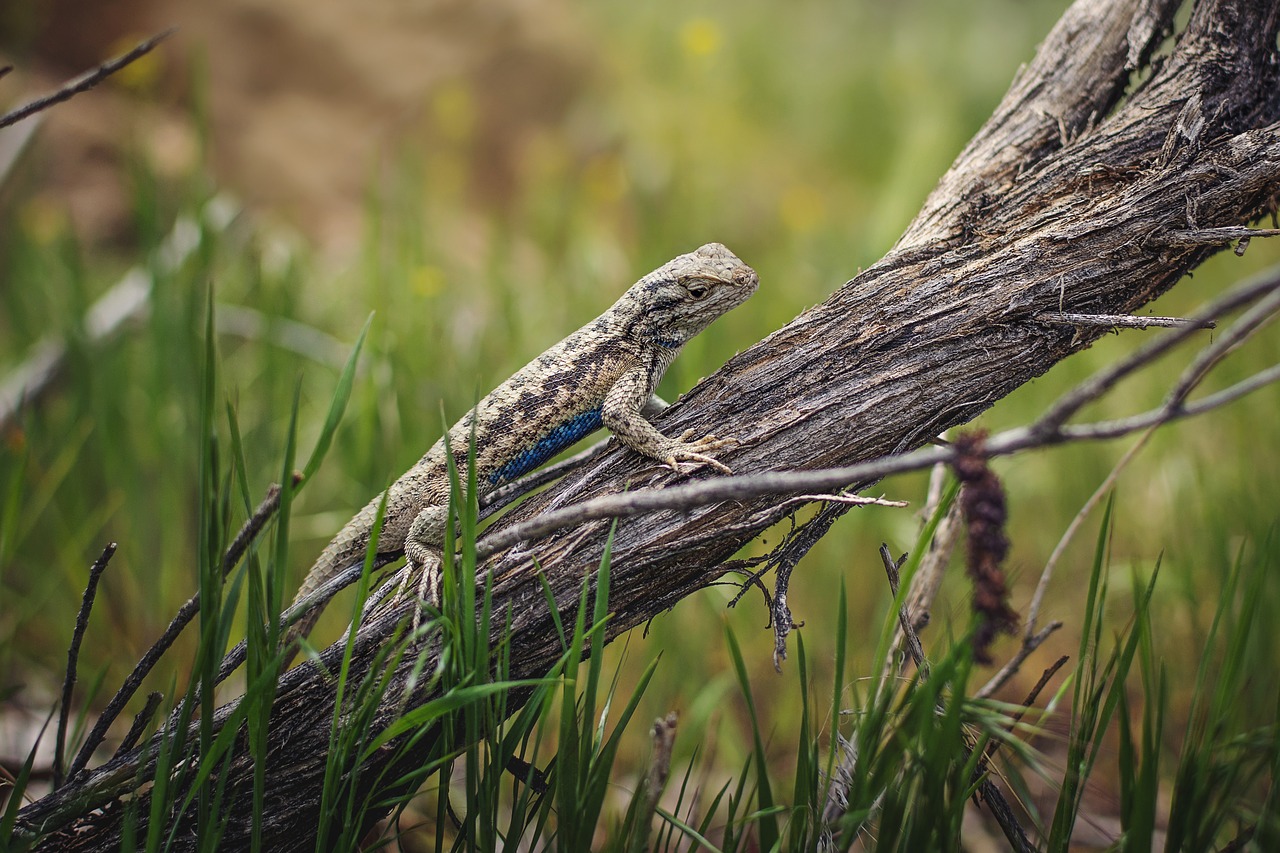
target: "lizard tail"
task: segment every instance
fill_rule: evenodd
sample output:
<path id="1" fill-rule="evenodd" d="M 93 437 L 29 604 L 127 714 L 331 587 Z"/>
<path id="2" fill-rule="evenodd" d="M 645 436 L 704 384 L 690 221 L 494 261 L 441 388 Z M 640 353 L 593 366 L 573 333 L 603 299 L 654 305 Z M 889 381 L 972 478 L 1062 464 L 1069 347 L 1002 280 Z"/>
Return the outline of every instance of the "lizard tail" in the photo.
<path id="1" fill-rule="evenodd" d="M 297 605 L 323 586 L 346 565 L 364 556 L 364 548 L 354 549 L 349 544 L 344 548 L 336 538 L 324 550 L 308 573 L 291 603 L 291 607 Z M 308 612 L 288 628 L 281 641 L 281 647 L 284 652 L 282 669 L 288 668 L 298 651 L 298 640 L 307 636 L 318 620 L 327 602 L 317 602 Z"/>
<path id="2" fill-rule="evenodd" d="M 289 627 L 281 641 L 280 647 L 283 651 L 282 662 L 280 672 L 287 670 L 300 649 L 299 640 L 307 636 L 318 620 L 323 608 L 322 604 L 317 604 L 307 613 Z"/>

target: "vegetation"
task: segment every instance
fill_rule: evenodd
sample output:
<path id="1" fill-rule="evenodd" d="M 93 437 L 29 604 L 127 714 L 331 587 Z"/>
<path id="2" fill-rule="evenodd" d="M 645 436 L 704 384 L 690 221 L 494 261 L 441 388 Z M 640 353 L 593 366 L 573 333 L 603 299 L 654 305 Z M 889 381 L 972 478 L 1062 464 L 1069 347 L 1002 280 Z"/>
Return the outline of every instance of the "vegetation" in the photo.
<path id="1" fill-rule="evenodd" d="M 79 244 L 56 199 L 39 191 L 7 195 L 0 226 L 0 365 L 16 364 L 48 334 L 68 344 L 68 367 L 60 384 L 0 435 L 0 714 L 44 717 L 59 682 L 88 565 L 108 540 L 121 544 L 104 578 L 88 630 L 68 743 L 81 741 L 87 722 L 194 589 L 203 591 L 202 614 L 146 685 L 193 719 L 198 686 L 206 734 L 192 792 L 156 789 L 151 814 L 190 808 L 205 816 L 208 849 L 217 849 L 221 808 L 215 773 L 226 740 L 208 723 L 215 696 L 248 695 L 240 711 L 251 742 L 265 723 L 277 673 L 262 615 L 276 611 L 331 531 L 439 436 L 443 423 L 549 343 L 603 309 L 636 274 L 706 239 L 721 239 L 761 272 L 761 293 L 688 347 L 663 384 L 668 399 L 823 295 L 884 250 L 1061 9 L 987 1 L 910 16 L 880 5 L 671 8 L 609 2 L 588 13 L 608 84 L 584 94 L 577 109 L 594 117 L 592 140 L 571 120 L 531 143 L 518 189 L 504 212 L 471 203 L 465 181 L 466 127 L 398 157 L 392 179 L 371 190 L 363 255 L 335 273 L 314 249 L 246 216 L 227 225 L 206 170 L 162 182 L 141 150 L 130 173 L 137 243 L 117 252 Z M 1280 457 L 1268 434 L 1279 402 L 1273 389 L 1157 434 L 1124 474 L 1091 548 L 1078 541 L 1058 571 L 1045 614 L 1066 624 L 997 701 L 970 698 L 987 676 L 969 661 L 966 587 L 954 572 L 924 633 L 930 674 L 885 675 L 881 666 L 897 613 L 875 548 L 921 553 L 920 517 L 872 507 L 839 524 L 797 570 L 790 605 L 805 625 L 781 674 L 771 668 L 772 636 L 752 598 L 726 610 L 734 589 L 710 589 L 617 645 L 601 647 L 609 574 L 564 632 L 565 659 L 545 680 L 513 686 L 474 611 L 492 619 L 464 552 L 438 623 L 450 666 L 432 673 L 442 698 L 396 724 L 391 733 L 452 732 L 418 777 L 379 785 L 399 806 L 382 836 L 416 835 L 423 845 L 498 848 L 513 840 L 560 849 L 803 849 L 834 828 L 840 842 L 888 850 L 957 849 L 976 769 L 989 753 L 1047 850 L 1065 850 L 1073 829 L 1118 829 L 1122 849 L 1280 848 L 1277 628 L 1266 615 L 1280 607 L 1275 493 Z M 1014 603 L 1021 608 L 1062 531 L 1127 447 L 1076 446 L 996 463 L 1008 494 Z M 351 711 L 334 736 L 321 850 L 353 846 L 356 759 L 387 742 L 363 725 L 388 685 L 342 683 Z M 1135 346 L 1136 330 L 1108 339 L 997 405 L 978 423 L 993 430 L 1026 422 L 1065 387 Z M 148 317 L 108 344 L 91 342 L 84 320 L 92 302 L 135 264 L 153 278 Z M 319 451 L 249 560 L 223 583 L 216 569 L 224 544 L 271 482 L 282 482 L 313 447 Z M 1220 255 L 1152 308 L 1175 316 L 1278 256 L 1258 240 L 1243 258 Z M 648 722 L 679 712 L 669 784 L 650 821 Z M 1113 416 L 1158 402 L 1174 369 L 1134 380 L 1096 413 Z M 247 671 L 220 695 L 207 688 L 223 648 L 248 633 Z M 1280 360 L 1277 337 L 1256 340 L 1224 366 L 1223 383 Z M 1017 704 L 1059 653 L 1072 658 L 1040 697 L 1050 707 L 1017 719 Z M 822 817 L 840 762 L 857 757 L 842 819 L 824 828 Z M 199 228 L 194 251 L 176 266 L 161 249 L 180 220 Z M 315 636 L 335 640 L 369 590 L 334 604 Z M 903 476 L 879 487 L 889 496 L 923 504 L 924 479 Z M 0 754 L 21 791 L 48 761 Z M 433 102 L 439 127 L 470 95 L 464 80 Z M 513 783 L 512 756 L 548 772 L 546 787 Z M 163 849 L 162 824 L 152 821 L 128 846 Z M 18 796 L 0 814 L 0 847 L 10 843 Z M 374 313 L 358 359 L 350 356 L 368 312 Z"/>

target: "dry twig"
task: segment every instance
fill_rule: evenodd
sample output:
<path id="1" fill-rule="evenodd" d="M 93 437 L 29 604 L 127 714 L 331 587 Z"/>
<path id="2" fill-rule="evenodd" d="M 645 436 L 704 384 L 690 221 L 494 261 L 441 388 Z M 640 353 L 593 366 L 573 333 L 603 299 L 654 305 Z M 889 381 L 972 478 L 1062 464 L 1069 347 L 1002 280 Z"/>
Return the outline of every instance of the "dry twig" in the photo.
<path id="1" fill-rule="evenodd" d="M 68 660 L 59 711 L 53 772 L 53 788 L 57 789 L 62 786 L 67 728 L 74 688 L 77 678 L 78 655 L 88 623 L 100 579 L 117 549 L 116 543 L 112 542 L 107 545 L 101 554 L 91 566 L 68 650 Z"/>
<path id="2" fill-rule="evenodd" d="M 109 77 L 153 50 L 160 43 L 173 34 L 177 30 L 170 28 L 140 43 L 124 55 L 105 62 L 65 84 L 54 92 L 23 105 L 0 116 L 0 129 L 12 125 L 94 87 Z"/>
<path id="3" fill-rule="evenodd" d="M 86 766 L 93 753 L 104 739 L 108 730 L 146 677 L 185 628 L 199 611 L 200 597 L 197 592 L 181 607 L 164 633 L 142 657 L 98 718 L 69 769 L 68 778 L 74 779 Z M 224 554 L 221 569 L 224 577 L 230 574 L 279 507 L 280 487 L 273 484 L 259 505 L 243 525 Z"/>

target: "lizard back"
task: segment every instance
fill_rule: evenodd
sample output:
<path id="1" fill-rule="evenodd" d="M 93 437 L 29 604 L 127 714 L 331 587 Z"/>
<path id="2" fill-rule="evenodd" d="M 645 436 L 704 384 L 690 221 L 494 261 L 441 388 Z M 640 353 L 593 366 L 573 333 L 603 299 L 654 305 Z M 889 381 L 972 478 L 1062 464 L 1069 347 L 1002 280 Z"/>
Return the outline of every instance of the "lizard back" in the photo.
<path id="1" fill-rule="evenodd" d="M 481 491 L 488 491 L 525 474 L 600 427 L 606 398 L 623 401 L 636 418 L 658 381 L 684 344 L 718 317 L 754 294 L 759 282 L 755 273 L 722 244 L 711 243 L 679 256 L 640 279 L 603 314 L 540 355 L 490 393 L 448 431 L 448 445 L 463 468 L 474 433 L 476 476 Z M 379 553 L 402 551 L 415 519 L 428 508 L 447 507 L 450 489 L 445 440 L 441 439 L 388 489 Z M 301 586 L 295 602 L 307 596 L 339 571 L 363 559 L 382 496 L 377 496 L 352 518 L 324 549 Z M 672 444 L 645 422 L 640 436 L 620 433 L 619 438 L 640 452 L 660 458 L 653 447 L 635 442 L 657 439 Z M 298 624 L 304 633 L 317 613 Z M 629 413 L 622 423 L 632 426 Z"/>

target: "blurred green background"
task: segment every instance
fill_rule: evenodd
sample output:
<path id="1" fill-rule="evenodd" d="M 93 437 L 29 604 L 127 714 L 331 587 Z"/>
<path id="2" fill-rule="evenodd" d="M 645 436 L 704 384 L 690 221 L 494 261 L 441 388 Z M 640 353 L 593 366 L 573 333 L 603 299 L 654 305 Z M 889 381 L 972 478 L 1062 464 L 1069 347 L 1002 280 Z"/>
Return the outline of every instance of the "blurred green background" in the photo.
<path id="1" fill-rule="evenodd" d="M 121 543 L 99 596 L 82 662 L 86 681 L 114 686 L 195 587 L 195 504 L 202 313 L 208 287 L 219 304 L 222 391 L 237 409 L 257 493 L 277 478 L 294 383 L 302 385 L 302 448 L 319 432 L 343 357 L 369 312 L 375 314 L 361 374 L 333 453 L 296 508 L 292 554 L 298 579 L 332 532 L 438 437 L 441 427 L 523 363 L 603 310 L 637 277 L 675 254 L 716 239 L 759 270 L 761 292 L 686 348 L 660 389 L 669 400 L 882 256 L 1066 6 L 1062 0 L 856 2 L 375 4 L 360 14 L 346 4 L 238 1 L 204 9 L 194 2 L 108 4 L 99 22 L 34 2 L 6 7 L 0 33 L 18 72 L 0 83 L 0 100 L 11 105 L 169 23 L 183 27 L 170 44 L 97 92 L 55 109 L 0 187 L 0 378 L 50 335 L 69 344 L 67 373 L 0 436 L 0 694 L 31 710 L 55 692 L 87 567 L 108 540 Z M 1162 558 L 1155 637 L 1176 700 L 1189 694 L 1220 577 L 1238 556 L 1275 567 L 1280 393 L 1269 388 L 1227 409 L 1161 431 L 1121 478 L 1115 510 L 1113 618 L 1126 620 L 1129 570 L 1145 578 Z M 788 744 L 798 707 L 793 663 L 772 672 L 772 639 L 758 595 L 727 611 L 732 587 L 703 591 L 610 649 L 627 671 L 664 656 L 639 718 L 681 712 L 677 764 L 700 744 L 737 768 L 749 737 L 724 650 L 725 623 L 743 640 L 766 733 Z M 834 590 L 846 579 L 852 625 L 879 626 L 889 598 L 876 547 L 909 548 L 920 524 L 913 512 L 871 508 L 849 514 L 795 571 L 790 596 L 819 684 L 830 659 Z M 995 463 L 1009 494 L 1013 604 L 1021 610 L 1062 530 L 1129 445 L 1123 441 L 1045 451 Z M 978 424 L 993 431 L 1027 422 L 1068 387 L 1156 332 L 1113 335 L 997 404 Z M 1007 692 L 1016 700 L 1059 653 L 1074 654 L 1096 522 L 1063 561 L 1042 617 L 1067 623 Z M 88 306 L 134 265 L 156 273 L 150 316 L 105 345 L 89 343 L 82 323 Z M 1220 254 L 1151 308 L 1158 314 L 1184 314 L 1234 281 L 1280 260 L 1280 248 L 1256 240 L 1244 257 Z M 179 217 L 192 217 L 218 192 L 244 210 L 229 228 L 208 227 L 199 248 L 177 270 L 163 270 L 156 250 Z M 1172 356 L 1085 414 L 1090 419 L 1137 411 L 1157 402 L 1189 353 Z M 958 564 L 936 605 L 925 643 L 964 632 L 969 612 Z M 1267 332 L 1222 366 L 1216 388 L 1280 359 L 1280 339 Z M 876 490 L 922 505 L 923 477 L 889 479 Z M 157 690 L 183 680 L 183 644 L 153 681 Z M 1265 717 L 1278 689 L 1275 672 L 1258 673 L 1256 702 Z M 848 649 L 857 674 L 873 668 L 870 642 Z M 1259 661 L 1280 653 L 1275 627 L 1263 626 Z M 316 636 L 334 638 L 346 619 L 334 606 Z M 1269 602 L 1280 606 L 1280 577 L 1265 585 Z M 635 768 L 648 746 L 637 728 Z M 1170 721 L 1171 750 L 1185 721 Z"/>

